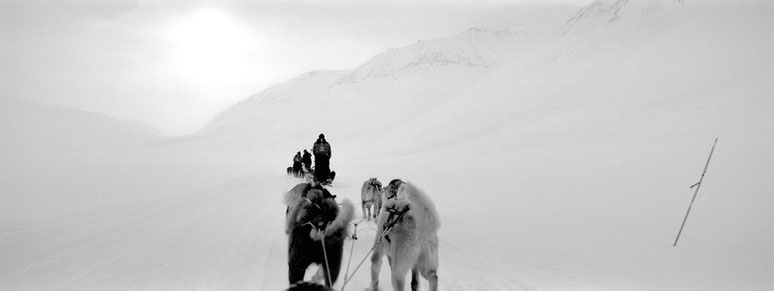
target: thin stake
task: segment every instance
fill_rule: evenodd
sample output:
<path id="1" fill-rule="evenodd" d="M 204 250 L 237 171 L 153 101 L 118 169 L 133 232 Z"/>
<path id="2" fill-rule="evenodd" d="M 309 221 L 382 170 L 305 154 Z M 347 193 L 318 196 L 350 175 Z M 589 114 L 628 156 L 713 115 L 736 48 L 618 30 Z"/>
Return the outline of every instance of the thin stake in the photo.
<path id="1" fill-rule="evenodd" d="M 716 138 L 714 142 L 707 161 L 701 176 L 699 182 L 690 187 L 692 188 L 696 185 L 696 189 L 683 221 L 676 238 L 672 247 L 676 247 L 678 241 L 682 232 L 690 212 L 692 206 L 694 202 L 701 185 L 704 177 L 707 171 L 708 166 L 716 145 L 718 138 Z"/>

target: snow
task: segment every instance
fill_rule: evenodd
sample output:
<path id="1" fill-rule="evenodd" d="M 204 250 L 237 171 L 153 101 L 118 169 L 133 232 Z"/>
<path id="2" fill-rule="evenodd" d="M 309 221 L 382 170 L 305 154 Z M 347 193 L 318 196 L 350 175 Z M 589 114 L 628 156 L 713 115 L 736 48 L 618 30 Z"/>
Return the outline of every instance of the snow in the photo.
<path id="1" fill-rule="evenodd" d="M 4 132 L 24 133 L 28 138 L 4 138 L 0 155 L 4 163 L 0 193 L 0 285 L 4 289 L 239 289 L 278 290 L 287 287 L 287 255 L 282 194 L 301 181 L 284 175 L 294 153 L 310 146 L 322 131 L 333 146 L 332 169 L 338 173 L 330 192 L 358 202 L 361 183 L 373 176 L 385 183 L 396 177 L 413 183 L 432 196 L 440 216 L 440 290 L 769 290 L 774 288 L 774 265 L 771 209 L 774 186 L 767 171 L 773 164 L 772 40 L 770 34 L 772 5 L 763 1 L 600 1 L 585 8 L 572 18 L 558 19 L 553 33 L 516 33 L 524 28 L 472 29 L 457 35 L 391 50 L 350 71 L 315 71 L 263 91 L 230 108 L 194 136 L 165 139 L 126 123 L 97 119 L 102 126 L 91 130 L 81 121 L 99 117 L 82 112 L 18 105 L 5 112 Z M 672 245 L 706 160 L 715 137 L 720 139 L 677 248 Z M 359 224 L 350 273 L 372 246 L 375 225 L 370 222 Z M 362 291 L 370 282 L 368 259 L 345 288 Z M 59 124 L 56 131 L 41 130 L 29 117 Z M 389 269 L 385 263 L 381 273 L 382 288 L 390 290 Z M 345 263 L 349 258 L 350 241 L 345 246 Z M 344 282 L 343 271 L 336 288 Z"/>

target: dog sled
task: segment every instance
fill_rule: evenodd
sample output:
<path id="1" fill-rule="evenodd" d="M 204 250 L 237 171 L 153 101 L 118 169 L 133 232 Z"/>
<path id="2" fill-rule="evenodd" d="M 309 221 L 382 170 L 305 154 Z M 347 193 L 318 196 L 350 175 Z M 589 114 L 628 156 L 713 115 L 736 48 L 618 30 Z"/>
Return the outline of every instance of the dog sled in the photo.
<path id="1" fill-rule="evenodd" d="M 314 172 L 314 167 L 312 167 L 311 172 L 313 181 L 320 184 L 325 186 L 330 185 L 334 180 L 336 176 L 336 172 L 334 171 L 330 171 L 324 179 L 320 180 L 320 179 L 316 177 L 318 176 L 313 174 Z"/>

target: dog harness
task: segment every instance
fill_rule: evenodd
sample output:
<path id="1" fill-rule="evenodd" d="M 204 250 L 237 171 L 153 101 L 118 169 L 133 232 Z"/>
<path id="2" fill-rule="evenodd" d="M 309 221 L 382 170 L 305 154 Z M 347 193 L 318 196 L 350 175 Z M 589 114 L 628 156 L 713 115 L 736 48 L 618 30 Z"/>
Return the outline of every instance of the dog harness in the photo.
<path id="1" fill-rule="evenodd" d="M 308 185 L 302 190 L 301 197 L 306 198 L 308 192 L 312 189 L 318 189 L 322 191 L 323 193 L 323 198 L 333 198 L 333 199 L 337 198 L 337 195 L 332 194 L 326 189 L 321 186 L 317 185 L 313 185 L 310 183 L 305 183 Z"/>
<path id="2" fill-rule="evenodd" d="M 397 192 L 393 195 L 385 197 L 389 200 L 390 199 L 392 199 L 397 197 Z M 391 192 L 392 191 L 388 192 L 391 193 Z"/>
<path id="3" fill-rule="evenodd" d="M 402 218 L 406 213 L 408 211 L 403 211 L 399 212 L 398 210 L 393 207 L 384 210 L 390 213 L 384 226 L 383 237 L 388 241 L 386 242 L 391 243 L 391 241 L 388 234 L 397 222 L 402 219 Z M 394 217 L 397 215 L 397 218 Z"/>

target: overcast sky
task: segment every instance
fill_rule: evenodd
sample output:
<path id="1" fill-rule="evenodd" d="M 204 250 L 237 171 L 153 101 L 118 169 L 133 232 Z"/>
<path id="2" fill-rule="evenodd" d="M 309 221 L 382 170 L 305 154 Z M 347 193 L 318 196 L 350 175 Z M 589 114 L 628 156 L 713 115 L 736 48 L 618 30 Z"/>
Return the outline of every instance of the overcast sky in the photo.
<path id="1" fill-rule="evenodd" d="M 315 69 L 352 69 L 387 49 L 409 45 L 417 41 L 455 34 L 474 26 L 487 26 L 508 23 L 533 2 L 515 1 L 238 1 L 106 1 L 74 0 L 70 1 L 0 0 L 0 77 L 0 98 L 15 98 L 96 112 L 118 118 L 136 120 L 149 124 L 168 134 L 185 134 L 197 129 L 222 110 L 274 84 Z M 583 6 L 592 0 L 551 0 L 539 4 Z"/>

